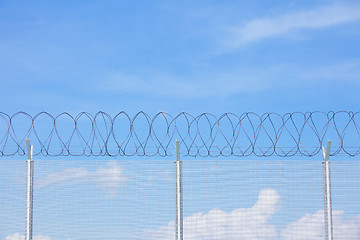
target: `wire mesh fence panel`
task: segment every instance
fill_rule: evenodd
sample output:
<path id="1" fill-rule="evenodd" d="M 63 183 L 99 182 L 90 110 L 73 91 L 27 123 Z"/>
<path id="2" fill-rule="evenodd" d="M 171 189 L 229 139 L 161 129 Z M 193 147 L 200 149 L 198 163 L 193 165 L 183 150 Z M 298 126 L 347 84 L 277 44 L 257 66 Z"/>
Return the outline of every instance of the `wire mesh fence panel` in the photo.
<path id="1" fill-rule="evenodd" d="M 278 239 L 280 232 L 286 229 L 287 223 L 295 221 L 304 214 L 322 208 L 322 185 L 321 166 L 316 166 L 315 162 L 307 162 L 303 164 L 296 162 L 268 161 L 218 161 L 214 162 L 202 161 L 187 162 L 187 167 L 188 171 L 184 170 L 184 196 L 185 216 L 184 231 L 185 239 Z"/>
<path id="2" fill-rule="evenodd" d="M 5 239 L 9 235 L 17 236 L 24 235 L 25 227 L 25 211 L 26 167 L 26 160 L 9 160 L 1 159 L 0 164 L 0 239 Z M 17 235 L 14 233 L 18 233 Z"/>
<path id="3" fill-rule="evenodd" d="M 340 161 L 332 161 L 330 165 L 331 167 L 331 176 L 332 206 L 333 228 L 334 238 L 335 240 L 339 239 L 340 240 L 346 239 L 351 240 L 360 240 L 360 166 L 360 162 L 355 160 L 342 160 Z"/>
<path id="4" fill-rule="evenodd" d="M 173 160 L 155 160 L 151 159 L 133 160 L 47 160 L 35 159 L 33 214 L 33 240 L 70 240 L 95 239 L 164 240 L 175 239 L 175 165 Z M 223 160 L 182 160 L 183 212 L 183 231 L 185 240 L 243 239 L 248 240 L 325 240 L 323 160 Z M 332 188 L 334 240 L 360 240 L 360 235 L 360 162 L 355 160 L 344 161 L 340 159 L 331 161 L 331 184 Z M 0 240 L 24 240 L 25 221 L 26 160 L 0 160 Z"/>

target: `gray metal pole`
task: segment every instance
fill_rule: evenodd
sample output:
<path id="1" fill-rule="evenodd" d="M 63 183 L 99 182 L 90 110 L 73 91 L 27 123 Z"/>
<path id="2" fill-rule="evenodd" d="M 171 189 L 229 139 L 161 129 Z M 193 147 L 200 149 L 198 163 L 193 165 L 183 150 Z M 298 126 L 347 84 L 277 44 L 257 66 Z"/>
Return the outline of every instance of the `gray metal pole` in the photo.
<path id="1" fill-rule="evenodd" d="M 326 152 L 323 146 L 322 149 L 323 156 L 324 162 L 323 162 L 324 184 L 324 199 L 325 207 L 324 212 L 325 234 L 325 240 L 333 240 L 333 231 L 332 212 L 331 191 L 330 167 L 329 156 L 330 152 L 331 142 L 332 141 L 328 140 L 327 145 Z"/>
<path id="2" fill-rule="evenodd" d="M 176 141 L 176 155 L 177 159 L 175 163 L 176 165 L 176 240 L 183 240 L 183 212 L 182 191 L 182 163 L 180 160 L 180 145 L 179 141 Z"/>
<path id="3" fill-rule="evenodd" d="M 32 234 L 33 214 L 33 181 L 34 167 L 34 163 L 32 158 L 33 152 L 33 147 L 34 146 L 30 145 L 30 142 L 27 138 L 26 143 L 28 160 L 27 161 L 27 175 L 26 196 L 26 223 L 25 236 L 25 240 L 32 240 Z"/>

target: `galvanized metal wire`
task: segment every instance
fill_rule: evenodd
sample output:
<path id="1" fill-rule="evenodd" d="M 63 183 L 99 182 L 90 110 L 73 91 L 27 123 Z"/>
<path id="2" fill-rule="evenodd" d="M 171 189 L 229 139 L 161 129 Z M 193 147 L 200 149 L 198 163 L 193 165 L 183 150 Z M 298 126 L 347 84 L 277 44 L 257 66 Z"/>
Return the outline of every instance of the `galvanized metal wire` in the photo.
<path id="1" fill-rule="evenodd" d="M 331 156 L 338 155 L 356 156 L 360 154 L 360 112 L 341 111 L 337 112 L 297 112 L 281 114 L 275 113 L 268 113 L 260 114 L 248 112 L 242 114 L 226 113 L 218 116 L 208 113 L 204 113 L 194 116 L 185 112 L 173 116 L 163 111 L 151 116 L 144 112 L 139 112 L 132 117 L 125 112 L 120 112 L 112 116 L 105 112 L 98 112 L 94 114 L 83 112 L 75 115 L 65 112 L 55 115 L 45 112 L 41 112 L 34 115 L 24 112 L 20 112 L 10 115 L 0 111 L 0 156 L 26 155 L 25 140 L 29 139 L 34 146 L 34 155 L 51 156 L 168 156 L 174 155 L 175 141 L 179 139 L 181 146 L 181 155 L 192 157 L 241 157 L 252 156 L 267 157 L 271 156 L 288 157 L 296 155 L 311 157 L 321 153 L 321 146 L 326 144 L 327 138 L 332 140 Z"/>

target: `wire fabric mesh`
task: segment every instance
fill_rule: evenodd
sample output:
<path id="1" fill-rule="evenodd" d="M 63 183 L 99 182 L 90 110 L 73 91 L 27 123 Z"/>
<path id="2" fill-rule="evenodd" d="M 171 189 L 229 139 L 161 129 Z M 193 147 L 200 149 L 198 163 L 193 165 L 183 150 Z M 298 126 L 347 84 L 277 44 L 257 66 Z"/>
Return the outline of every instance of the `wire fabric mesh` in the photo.
<path id="1" fill-rule="evenodd" d="M 175 239 L 175 162 L 167 159 L 159 160 L 148 159 L 138 160 L 47 160 L 35 159 L 34 192 L 34 240 L 76 240 L 89 239 L 164 240 Z M 182 160 L 183 180 L 184 240 L 242 239 L 249 240 L 293 240 L 324 239 L 324 218 L 323 173 L 322 160 Z M 355 160 L 338 160 L 330 161 L 332 187 L 334 235 L 334 240 L 360 240 L 360 193 L 359 182 L 360 162 Z M 0 160 L 0 240 L 23 240 L 25 225 L 25 200 L 26 160 Z"/>

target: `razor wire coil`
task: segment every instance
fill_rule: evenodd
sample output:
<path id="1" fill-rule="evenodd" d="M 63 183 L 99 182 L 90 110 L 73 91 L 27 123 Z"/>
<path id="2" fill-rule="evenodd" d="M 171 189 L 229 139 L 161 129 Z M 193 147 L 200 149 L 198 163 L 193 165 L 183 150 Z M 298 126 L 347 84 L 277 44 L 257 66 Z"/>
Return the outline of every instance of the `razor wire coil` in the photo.
<path id="1" fill-rule="evenodd" d="M 43 111 L 34 115 L 24 112 L 20 112 L 10 115 L 0 111 L 0 156 L 11 156 L 18 155 L 22 156 L 26 154 L 25 142 L 28 138 L 35 147 L 33 155 L 52 156 L 158 156 L 164 157 L 174 155 L 174 144 L 176 140 L 180 141 L 182 155 L 192 157 L 243 157 L 250 156 L 267 157 L 271 156 L 288 157 L 298 155 L 311 157 L 318 154 L 328 138 L 332 140 L 331 155 L 345 155 L 353 157 L 360 154 L 360 112 L 342 111 L 334 112 L 297 112 L 281 114 L 275 113 L 257 114 L 250 111 L 242 114 L 226 113 L 218 116 L 208 113 L 204 113 L 194 116 L 188 113 L 184 112 L 174 116 L 164 112 L 160 112 L 152 116 L 140 111 L 132 117 L 125 112 L 120 112 L 112 116 L 105 112 L 98 112 L 94 115 L 87 112 L 82 112 L 75 115 L 65 112 L 55 115 Z"/>

